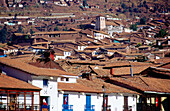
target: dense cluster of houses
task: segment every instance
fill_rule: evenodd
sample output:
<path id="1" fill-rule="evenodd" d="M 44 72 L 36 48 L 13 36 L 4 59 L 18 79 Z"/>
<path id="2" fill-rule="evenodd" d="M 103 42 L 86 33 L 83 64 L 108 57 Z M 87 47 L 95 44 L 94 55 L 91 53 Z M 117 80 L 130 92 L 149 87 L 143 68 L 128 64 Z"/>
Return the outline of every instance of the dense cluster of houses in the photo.
<path id="1" fill-rule="evenodd" d="M 119 61 L 111 63 L 107 62 L 81 61 L 69 60 L 62 63 L 62 68 L 59 68 L 55 62 L 51 60 L 48 62 L 51 62 L 49 67 L 43 68 L 39 66 L 31 64 L 32 60 L 33 61 L 31 56 L 24 57 L 23 55 L 19 57 L 10 57 L 0 58 L 0 67 L 1 71 L 0 80 L 1 80 L 0 85 L 0 106 L 1 110 L 39 110 L 48 109 L 52 111 L 99 111 L 103 110 L 103 106 L 104 104 L 107 111 L 142 111 L 146 110 L 153 111 L 158 111 L 162 110 L 167 111 L 169 108 L 168 104 L 170 91 L 169 82 L 170 84 L 169 67 L 169 58 L 163 62 L 163 60 L 157 61 L 157 64 L 148 63 L 140 62 L 131 62 Z M 103 105 L 103 100 L 105 102 Z"/>
<path id="2" fill-rule="evenodd" d="M 12 110 L 19 111 L 169 111 L 170 95 L 170 39 L 169 34 L 166 34 L 162 37 L 156 37 L 162 29 L 168 29 L 168 22 L 164 22 L 167 15 L 164 14 L 164 20 L 151 18 L 153 20 L 148 20 L 145 25 L 137 25 L 136 32 L 128 27 L 134 23 L 131 22 L 140 22 L 139 18 L 132 21 L 127 20 L 124 24 L 121 19 L 101 16 L 78 15 L 75 16 L 73 13 L 53 13 L 53 15 L 61 16 L 64 18 L 46 18 L 48 19 L 30 17 L 24 16 L 24 18 L 18 16 L 14 19 L 6 17 L 1 18 L 0 24 L 6 24 L 6 26 L 14 29 L 11 35 L 11 38 L 7 38 L 10 42 L 7 44 L 0 44 L 0 111 Z M 74 2 L 79 4 L 78 0 L 47 0 L 48 3 L 52 2 L 56 5 L 65 6 Z M 7 0 L 11 7 L 16 7 L 16 5 L 23 8 L 21 0 L 14 0 L 16 1 Z M 20 26 L 25 29 L 19 31 L 14 28 Z M 44 0 L 36 0 L 37 3 L 44 3 Z M 56 23 L 59 28 L 65 30 L 60 30 L 56 28 Z"/>
<path id="3" fill-rule="evenodd" d="M 66 111 L 100 111 L 106 109 L 106 111 L 147 111 L 145 110 L 154 111 L 158 111 L 162 110 L 166 111 L 169 109 L 168 102 L 169 104 L 170 89 L 169 85 L 170 81 L 169 70 L 169 57 L 168 48 L 169 38 L 157 42 L 164 43 L 166 47 L 161 50 L 157 50 L 150 46 L 144 45 L 137 47 L 129 44 L 132 37 L 136 38 L 136 42 L 140 38 L 140 34 L 136 32 L 125 35 L 118 33 L 113 37 L 103 31 L 93 29 L 79 30 L 73 28 L 69 31 L 37 32 L 31 35 L 29 35 L 31 39 L 25 39 L 26 34 L 14 33 L 15 41 L 13 46 L 5 46 L 1 48 L 0 69 L 1 73 L 0 76 L 1 81 L 0 84 L 0 110 L 35 110 Z M 47 52 L 49 49 L 55 51 L 54 56 L 50 51 L 50 57 L 54 57 L 50 61 L 42 62 L 41 60 L 45 55 L 40 52 Z M 143 60 L 147 57 L 146 62 L 136 62 L 139 60 Z M 145 38 L 142 38 L 143 44 L 147 44 Z"/>

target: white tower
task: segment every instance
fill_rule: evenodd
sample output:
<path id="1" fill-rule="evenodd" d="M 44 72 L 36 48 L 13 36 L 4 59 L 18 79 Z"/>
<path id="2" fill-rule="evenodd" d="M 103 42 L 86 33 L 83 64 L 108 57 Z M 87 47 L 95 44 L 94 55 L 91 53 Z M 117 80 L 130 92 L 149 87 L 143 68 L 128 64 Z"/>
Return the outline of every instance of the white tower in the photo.
<path id="1" fill-rule="evenodd" d="M 96 19 L 96 25 L 95 29 L 98 30 L 102 30 L 106 28 L 105 19 L 105 17 L 97 16 Z"/>

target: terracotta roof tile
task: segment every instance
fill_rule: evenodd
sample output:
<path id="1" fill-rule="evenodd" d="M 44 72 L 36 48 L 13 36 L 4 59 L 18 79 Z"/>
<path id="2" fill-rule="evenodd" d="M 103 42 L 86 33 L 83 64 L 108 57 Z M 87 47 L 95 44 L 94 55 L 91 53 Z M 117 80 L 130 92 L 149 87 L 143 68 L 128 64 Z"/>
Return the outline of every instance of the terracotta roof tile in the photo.
<path id="1" fill-rule="evenodd" d="M 170 58 L 169 57 L 165 57 L 160 59 L 155 59 L 155 62 L 158 63 L 166 63 L 170 62 Z"/>
<path id="2" fill-rule="evenodd" d="M 41 89 L 30 84 L 25 82 L 11 77 L 1 74 L 0 75 L 0 89 L 15 89 L 30 90 L 41 90 Z"/>
<path id="3" fill-rule="evenodd" d="M 54 31 L 52 32 L 36 32 L 32 35 L 43 34 L 65 34 L 78 33 L 77 31 Z"/>
<path id="4" fill-rule="evenodd" d="M 1 47 L 0 46 L 0 50 L 8 51 L 6 50 L 8 49 L 5 49 Z"/>
<path id="5" fill-rule="evenodd" d="M 153 66 L 153 64 L 151 63 L 139 62 L 135 62 L 121 61 L 116 61 L 118 62 L 113 62 L 109 64 L 106 65 L 105 68 L 118 67 L 126 67 L 124 66 L 129 67 L 132 65 L 133 66 Z"/>
<path id="6" fill-rule="evenodd" d="M 110 76 L 108 77 L 113 76 L 110 74 L 110 70 L 108 69 L 102 69 L 102 67 L 98 66 L 88 66 L 99 76 L 108 76 L 106 77 Z"/>
<path id="7" fill-rule="evenodd" d="M 119 26 L 119 25 L 113 22 L 107 21 L 106 20 L 106 25 Z"/>
<path id="8" fill-rule="evenodd" d="M 101 91 L 88 87 L 83 85 L 79 83 L 60 83 L 59 81 L 58 85 L 58 89 L 61 90 L 65 91 L 78 92 L 86 92 L 97 93 L 101 93 Z"/>
<path id="9" fill-rule="evenodd" d="M 122 67 L 118 68 L 113 68 L 113 75 L 120 75 L 118 76 L 125 75 L 131 75 L 131 67 Z M 134 74 L 139 74 L 146 69 L 150 67 L 148 66 L 140 66 L 136 67 L 132 67 L 133 73 Z"/>
<path id="10" fill-rule="evenodd" d="M 32 47 L 34 49 L 43 49 L 45 50 L 48 49 L 42 46 L 29 46 Z"/>
<path id="11" fill-rule="evenodd" d="M 50 44 L 50 42 L 36 42 L 38 43 L 33 43 L 33 45 L 44 44 Z"/>
<path id="12" fill-rule="evenodd" d="M 5 58 L 0 58 L 0 62 L 1 64 L 5 64 L 6 65 L 20 70 L 28 73 L 33 75 L 40 76 L 55 76 L 70 75 L 75 76 L 77 75 L 67 72 L 57 69 L 54 69 L 40 68 L 33 66 L 18 60 Z"/>
<path id="13" fill-rule="evenodd" d="M 127 78 L 113 78 L 109 79 L 113 82 L 112 83 L 120 82 L 118 83 L 124 84 L 128 86 L 133 87 L 142 91 L 152 91 L 157 92 L 170 93 L 170 80 L 168 79 L 160 79 L 156 78 L 144 77 L 129 77 Z"/>
<path id="14" fill-rule="evenodd" d="M 105 85 L 106 87 L 106 93 L 126 93 L 137 94 L 137 92 L 129 90 L 125 88 L 119 86 L 104 82 L 103 80 L 99 79 L 94 79 L 90 81 L 90 80 L 83 79 L 79 79 L 76 81 L 84 86 L 86 86 L 102 92 L 103 91 L 102 86 Z"/>
<path id="15" fill-rule="evenodd" d="M 155 73 L 161 75 L 165 75 L 170 77 L 170 65 L 168 63 L 168 66 L 164 67 L 163 65 L 160 69 L 160 67 L 150 67 L 151 73 Z"/>

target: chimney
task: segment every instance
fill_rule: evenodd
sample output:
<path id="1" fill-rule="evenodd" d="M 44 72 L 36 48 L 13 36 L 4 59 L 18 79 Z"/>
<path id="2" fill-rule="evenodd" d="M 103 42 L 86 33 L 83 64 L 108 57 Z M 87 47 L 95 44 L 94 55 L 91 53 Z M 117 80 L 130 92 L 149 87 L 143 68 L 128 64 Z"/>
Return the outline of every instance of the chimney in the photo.
<path id="1" fill-rule="evenodd" d="M 113 70 L 113 68 L 110 69 L 110 74 L 113 75 L 114 75 Z"/>

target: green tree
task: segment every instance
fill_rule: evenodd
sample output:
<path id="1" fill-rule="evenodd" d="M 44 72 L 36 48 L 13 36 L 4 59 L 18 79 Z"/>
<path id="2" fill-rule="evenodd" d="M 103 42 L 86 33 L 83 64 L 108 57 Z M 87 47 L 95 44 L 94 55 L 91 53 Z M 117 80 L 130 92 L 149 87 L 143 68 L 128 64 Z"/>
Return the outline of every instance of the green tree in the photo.
<path id="1" fill-rule="evenodd" d="M 22 33 L 23 31 L 21 24 L 18 28 L 17 33 Z"/>
<path id="2" fill-rule="evenodd" d="M 0 42 L 5 43 L 6 41 L 7 30 L 7 26 L 5 25 L 1 31 L 0 29 Z"/>
<path id="3" fill-rule="evenodd" d="M 88 6 L 87 1 L 85 0 L 83 0 L 83 4 L 84 8 L 86 6 Z"/>
<path id="4" fill-rule="evenodd" d="M 35 33 L 32 29 L 31 27 L 30 32 L 31 36 L 33 33 Z"/>
<path id="5" fill-rule="evenodd" d="M 14 19 L 18 18 L 17 17 L 17 12 L 14 16 Z"/>
<path id="6" fill-rule="evenodd" d="M 146 4 L 146 1 L 143 1 L 143 6 L 147 5 Z"/>
<path id="7" fill-rule="evenodd" d="M 132 9 L 134 7 L 134 3 L 132 3 Z"/>
<path id="8" fill-rule="evenodd" d="M 140 20 L 140 24 L 143 25 L 147 24 L 146 23 L 146 19 L 145 18 L 141 18 Z"/>
<path id="9" fill-rule="evenodd" d="M 67 27 L 66 26 L 63 30 L 63 31 L 67 31 Z"/>
<path id="10" fill-rule="evenodd" d="M 130 6 L 129 8 L 129 12 L 132 12 L 133 10 Z"/>
<path id="11" fill-rule="evenodd" d="M 57 24 L 56 27 L 55 26 L 54 31 L 59 31 Z"/>
<path id="12" fill-rule="evenodd" d="M 128 9 L 127 8 L 126 4 L 122 3 L 121 7 L 124 9 Z"/>
<path id="13" fill-rule="evenodd" d="M 27 35 L 25 35 L 25 39 L 29 39 L 29 36 Z"/>
<path id="14" fill-rule="evenodd" d="M 138 30 L 137 29 L 137 25 L 136 24 L 132 24 L 131 26 L 130 24 L 130 29 L 132 29 L 134 31 Z"/>
<path id="15" fill-rule="evenodd" d="M 137 43 L 136 47 L 142 46 L 142 44 L 141 43 Z"/>
<path id="16" fill-rule="evenodd" d="M 168 33 L 167 34 L 166 30 L 162 29 L 154 36 L 159 38 L 160 36 L 161 38 L 165 37 Z"/>

